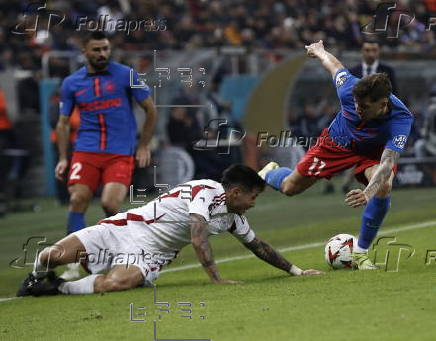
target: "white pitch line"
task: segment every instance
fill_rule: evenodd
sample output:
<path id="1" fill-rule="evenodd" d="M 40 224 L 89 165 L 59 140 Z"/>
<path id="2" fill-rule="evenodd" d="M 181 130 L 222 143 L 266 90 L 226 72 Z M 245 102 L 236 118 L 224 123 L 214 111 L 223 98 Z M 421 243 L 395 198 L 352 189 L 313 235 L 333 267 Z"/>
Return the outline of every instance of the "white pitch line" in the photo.
<path id="1" fill-rule="evenodd" d="M 10 301 L 13 300 L 18 299 L 23 297 L 10 297 L 8 298 L 0 298 L 0 302 Z"/>
<path id="2" fill-rule="evenodd" d="M 426 222 L 417 224 L 407 225 L 380 231 L 377 235 L 382 235 L 409 230 L 419 229 L 436 225 L 436 220 Z M 324 245 L 325 241 L 323 242 L 319 242 L 300 245 L 294 246 L 278 249 L 279 252 L 284 252 L 300 250 L 317 247 Z M 219 259 L 215 261 L 217 264 L 220 263 L 230 262 L 240 260 L 252 258 L 257 257 L 253 254 L 249 254 L 247 255 L 230 257 L 226 258 Z M 191 264 L 168 269 L 161 271 L 161 273 L 181 271 L 201 267 L 201 264 L 195 263 L 196 264 Z"/>
<path id="3" fill-rule="evenodd" d="M 436 225 L 436 220 L 435 220 L 422 223 L 407 225 L 380 231 L 377 235 L 384 235 L 392 233 L 404 231 L 424 228 Z M 294 246 L 278 249 L 279 252 L 284 252 L 300 250 L 317 247 L 324 245 L 325 241 L 323 242 L 319 242 L 300 245 Z M 202 267 L 199 263 L 195 263 L 168 269 L 161 271 L 161 273 L 173 272 L 180 271 Z M 235 261 L 247 259 L 256 257 L 252 254 L 244 255 L 225 258 L 220 259 L 216 260 L 216 263 L 222 263 Z M 0 298 L 0 302 L 11 301 L 22 297 L 10 297 L 8 298 Z"/>

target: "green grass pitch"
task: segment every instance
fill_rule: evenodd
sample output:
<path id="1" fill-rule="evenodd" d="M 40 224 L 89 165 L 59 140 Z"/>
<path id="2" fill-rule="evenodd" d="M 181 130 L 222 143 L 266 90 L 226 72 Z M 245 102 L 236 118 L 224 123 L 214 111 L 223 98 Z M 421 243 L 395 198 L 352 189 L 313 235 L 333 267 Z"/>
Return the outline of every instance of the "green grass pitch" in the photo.
<path id="1" fill-rule="evenodd" d="M 326 275 L 314 277 L 291 277 L 254 257 L 230 235 L 221 235 L 211 238 L 216 260 L 227 259 L 218 265 L 222 278 L 245 281 L 237 285 L 217 285 L 210 283 L 204 271 L 199 267 L 191 247 L 187 247 L 173 264 L 157 280 L 157 302 L 167 302 L 169 306 L 155 304 L 153 288 L 141 288 L 124 292 L 96 295 L 23 298 L 0 302 L 0 340 L 152 340 L 157 339 L 266 340 L 436 340 L 436 229 L 436 191 L 432 189 L 394 190 L 391 210 L 382 229 L 384 237 L 396 237 L 395 245 L 382 244 L 377 253 L 377 260 L 381 261 L 390 249 L 390 259 L 381 270 L 366 272 L 341 270 L 337 271 L 329 270 L 323 259 L 324 242 L 336 233 L 358 234 L 361 210 L 346 207 L 340 194 L 321 196 L 319 186 L 304 194 L 291 199 L 269 190 L 259 197 L 257 207 L 247 214 L 252 227 L 260 237 L 280 249 L 289 248 L 282 253 L 291 261 L 304 268 L 317 268 L 327 271 Z M 22 254 L 22 245 L 29 236 L 46 236 L 52 243 L 63 236 L 67 209 L 55 205 L 50 199 L 41 203 L 42 211 L 35 213 L 10 214 L 0 221 L 0 298 L 14 297 L 20 282 L 30 270 L 11 268 L 8 263 Z M 88 225 L 96 222 L 102 214 L 97 202 L 90 209 L 87 217 Z M 400 252 L 400 260 L 396 271 L 396 259 Z M 174 271 L 184 266 L 184 270 Z"/>

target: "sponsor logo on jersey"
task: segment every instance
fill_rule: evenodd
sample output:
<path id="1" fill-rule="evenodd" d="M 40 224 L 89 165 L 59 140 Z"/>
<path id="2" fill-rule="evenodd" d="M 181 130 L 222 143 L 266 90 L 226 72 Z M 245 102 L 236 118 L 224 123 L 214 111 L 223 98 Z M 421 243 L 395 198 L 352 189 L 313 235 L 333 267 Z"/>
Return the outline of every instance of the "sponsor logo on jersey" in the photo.
<path id="1" fill-rule="evenodd" d="M 336 77 L 336 87 L 338 87 L 344 84 L 347 78 L 347 72 L 343 71 L 343 72 L 338 73 Z"/>
<path id="2" fill-rule="evenodd" d="M 100 100 L 89 102 L 79 102 L 78 104 L 79 108 L 81 111 L 85 111 L 102 110 L 115 107 L 118 107 L 122 105 L 122 99 L 120 98 L 114 98 L 112 99 L 104 100 Z"/>
<path id="3" fill-rule="evenodd" d="M 407 136 L 405 135 L 398 135 L 393 138 L 393 144 L 398 148 L 403 149 L 405 147 L 407 140 Z"/>

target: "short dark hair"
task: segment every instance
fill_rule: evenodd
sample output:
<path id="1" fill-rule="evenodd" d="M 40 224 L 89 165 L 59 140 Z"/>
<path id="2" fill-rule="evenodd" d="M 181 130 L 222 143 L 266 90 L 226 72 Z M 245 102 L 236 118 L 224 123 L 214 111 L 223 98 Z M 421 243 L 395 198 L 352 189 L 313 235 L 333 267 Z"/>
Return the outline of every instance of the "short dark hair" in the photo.
<path id="1" fill-rule="evenodd" d="M 392 86 L 390 81 L 388 77 L 385 73 L 376 73 L 365 77 L 358 81 L 354 86 L 352 92 L 353 95 L 358 101 L 368 98 L 373 102 L 374 102 L 382 98 L 388 97 L 392 92 Z"/>
<path id="2" fill-rule="evenodd" d="M 224 170 L 221 182 L 225 189 L 229 189 L 236 186 L 240 186 L 245 191 L 249 192 L 255 189 L 255 188 L 263 191 L 265 187 L 265 181 L 251 168 L 247 166 L 240 164 L 234 164 Z"/>
<path id="3" fill-rule="evenodd" d="M 91 40 L 99 40 L 108 39 L 107 35 L 102 31 L 94 31 L 87 33 L 83 40 L 83 46 L 84 46 Z"/>
<path id="4" fill-rule="evenodd" d="M 365 43 L 372 44 L 378 44 L 376 45 L 380 46 L 380 41 L 375 38 L 364 38 L 364 40 L 362 42 L 361 47 L 362 45 L 362 48 Z"/>

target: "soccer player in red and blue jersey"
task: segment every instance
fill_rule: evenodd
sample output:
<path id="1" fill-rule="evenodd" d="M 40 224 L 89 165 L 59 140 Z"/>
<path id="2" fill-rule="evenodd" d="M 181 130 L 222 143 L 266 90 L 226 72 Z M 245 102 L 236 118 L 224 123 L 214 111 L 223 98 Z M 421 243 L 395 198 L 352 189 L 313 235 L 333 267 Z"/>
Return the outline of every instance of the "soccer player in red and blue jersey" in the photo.
<path id="1" fill-rule="evenodd" d="M 331 178 L 346 169 L 355 166 L 355 178 L 366 186 L 364 190 L 354 189 L 346 194 L 345 202 L 352 207 L 365 206 L 358 243 L 353 249 L 353 263 L 359 270 L 377 269 L 367 256 L 368 249 L 375 237 L 390 207 L 390 195 L 398 158 L 405 147 L 413 121 L 413 116 L 406 106 L 392 93 L 392 87 L 387 75 L 378 73 L 359 79 L 355 77 L 331 54 L 324 49 L 323 41 L 306 46 L 307 53 L 310 57 L 318 58 L 334 79 L 341 108 L 331 125 L 323 131 L 316 145 L 309 150 L 298 164 L 295 171 L 272 162 L 259 172 L 269 185 L 289 196 L 303 192 L 321 178 Z"/>
<path id="2" fill-rule="evenodd" d="M 117 213 L 128 191 L 134 168 L 135 158 L 139 167 L 146 167 L 150 161 L 150 151 L 149 146 L 156 120 L 156 109 L 151 96 L 150 90 L 130 67 L 110 61 L 111 51 L 110 43 L 103 32 L 91 32 L 85 39 L 82 51 L 87 61 L 86 65 L 64 79 L 61 89 L 60 116 L 56 127 L 60 158 L 55 170 L 56 177 L 62 181 L 68 167 L 67 151 L 68 145 L 69 117 L 76 105 L 80 112 L 80 124 L 68 176 L 68 185 L 70 196 L 69 213 L 67 227 L 68 234 L 86 227 L 84 216 L 86 210 L 97 188 L 102 185 L 101 203 L 107 217 Z M 137 147 L 137 126 L 132 107 L 132 97 L 136 100 L 146 113 L 146 118 Z M 78 272 L 74 270 L 72 276 L 76 276 Z"/>

